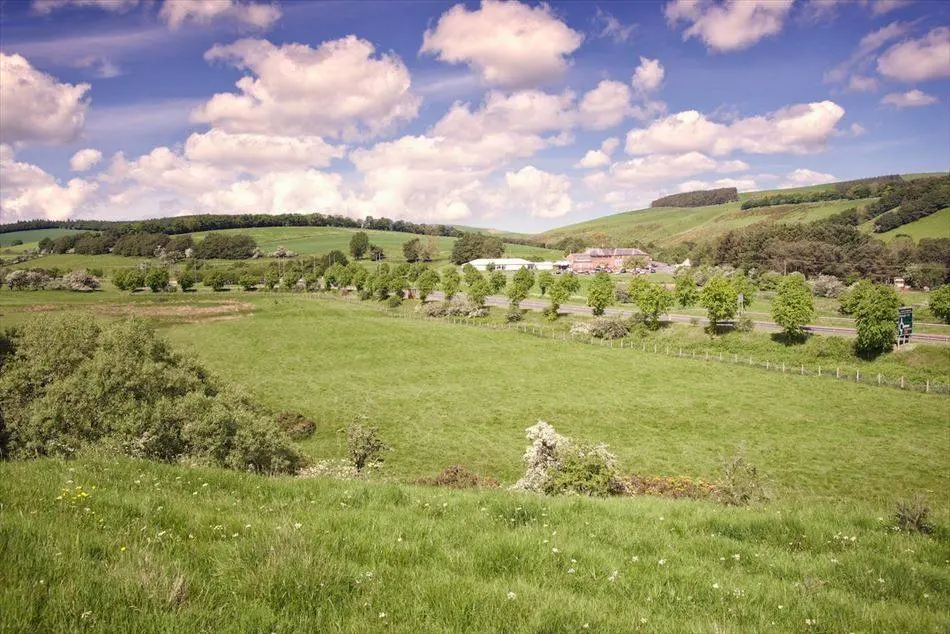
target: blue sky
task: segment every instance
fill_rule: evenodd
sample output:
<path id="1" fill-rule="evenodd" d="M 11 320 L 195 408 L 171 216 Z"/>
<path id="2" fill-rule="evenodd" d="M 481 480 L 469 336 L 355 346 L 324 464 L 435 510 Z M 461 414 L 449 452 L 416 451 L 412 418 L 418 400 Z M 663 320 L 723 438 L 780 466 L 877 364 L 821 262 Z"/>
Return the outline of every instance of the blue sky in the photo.
<path id="1" fill-rule="evenodd" d="M 535 231 L 645 205 L 660 195 L 704 187 L 735 186 L 748 191 L 885 174 L 950 170 L 950 9 L 941 3 L 886 0 L 778 0 L 569 3 L 267 2 L 244 0 L 45 0 L 0 3 L 2 71 L 0 89 L 0 211 L 3 222 L 32 218 L 135 218 L 205 212 L 234 213 L 329 212 Z"/>

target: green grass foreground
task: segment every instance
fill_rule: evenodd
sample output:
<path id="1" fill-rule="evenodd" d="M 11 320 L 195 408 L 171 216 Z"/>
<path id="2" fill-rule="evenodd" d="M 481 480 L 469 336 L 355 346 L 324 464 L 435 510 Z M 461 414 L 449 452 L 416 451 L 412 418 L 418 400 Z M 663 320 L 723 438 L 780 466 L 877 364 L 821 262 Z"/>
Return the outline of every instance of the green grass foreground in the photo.
<path id="1" fill-rule="evenodd" d="M 736 509 L 705 503 L 652 499 L 549 499 L 500 491 L 462 493 L 404 485 L 265 477 L 93 456 L 71 462 L 49 461 L 0 464 L 0 557 L 4 577 L 0 589 L 0 631 L 191 632 L 195 631 L 482 632 L 711 632 L 789 631 L 840 632 L 943 632 L 950 628 L 947 536 L 902 535 L 889 528 L 889 520 L 819 507 Z"/>

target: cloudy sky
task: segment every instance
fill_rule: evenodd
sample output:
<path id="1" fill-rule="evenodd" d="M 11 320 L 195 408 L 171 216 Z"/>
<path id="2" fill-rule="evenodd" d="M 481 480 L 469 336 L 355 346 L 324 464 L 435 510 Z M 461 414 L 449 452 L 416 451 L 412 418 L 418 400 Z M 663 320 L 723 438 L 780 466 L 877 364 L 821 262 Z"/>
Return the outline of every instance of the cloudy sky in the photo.
<path id="1" fill-rule="evenodd" d="M 950 3 L 891 0 L 675 0 L 664 2 L 543 3 L 495 2 L 271 2 L 231 0 L 0 0 L 0 222 L 37 218 L 138 218 L 208 212 L 324 212 L 535 231 L 646 205 L 660 194 L 729 185 L 748 191 L 894 173 L 950 169 Z"/>

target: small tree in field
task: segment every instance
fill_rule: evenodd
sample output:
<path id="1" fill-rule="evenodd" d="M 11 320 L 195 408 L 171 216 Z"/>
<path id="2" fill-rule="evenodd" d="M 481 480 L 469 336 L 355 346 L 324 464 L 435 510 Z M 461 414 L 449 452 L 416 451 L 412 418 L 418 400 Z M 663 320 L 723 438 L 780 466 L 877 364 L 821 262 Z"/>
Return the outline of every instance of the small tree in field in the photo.
<path id="1" fill-rule="evenodd" d="M 520 310 L 520 302 L 527 298 L 534 281 L 534 277 L 532 272 L 528 269 L 522 268 L 513 276 L 506 289 L 506 294 L 509 300 L 509 311 L 513 313 Z"/>
<path id="2" fill-rule="evenodd" d="M 567 274 L 558 277 L 550 287 L 548 295 L 551 303 L 550 307 L 544 311 L 545 316 L 552 321 L 558 319 L 558 310 L 560 306 L 568 301 L 573 293 L 579 290 L 579 280 L 572 274 Z"/>
<path id="3" fill-rule="evenodd" d="M 601 272 L 596 274 L 590 285 L 588 292 L 587 305 L 592 308 L 592 312 L 596 317 L 604 314 L 605 308 L 613 304 L 615 299 L 613 285 L 609 273 Z"/>
<path id="4" fill-rule="evenodd" d="M 357 473 L 361 473 L 366 466 L 375 466 L 382 462 L 382 453 L 391 449 L 378 437 L 378 429 L 374 427 L 365 427 L 359 420 L 349 425 L 346 431 L 347 450 L 349 459 Z"/>
<path id="5" fill-rule="evenodd" d="M 674 294 L 659 284 L 648 284 L 638 295 L 636 301 L 638 308 L 643 315 L 650 328 L 655 329 L 659 327 L 659 316 L 665 313 L 673 306 L 675 301 Z"/>
<path id="6" fill-rule="evenodd" d="M 540 290 L 541 295 L 544 296 L 548 289 L 554 283 L 555 279 L 551 272 L 547 271 L 543 271 L 539 274 L 537 282 Z"/>
<path id="7" fill-rule="evenodd" d="M 772 317 L 775 322 L 782 327 L 787 338 L 802 338 L 805 333 L 804 328 L 814 317 L 814 302 L 812 294 L 803 276 L 794 274 L 783 279 L 779 284 L 777 294 L 772 303 Z"/>
<path id="8" fill-rule="evenodd" d="M 651 285 L 645 278 L 638 275 L 632 278 L 628 284 L 627 293 L 628 300 L 634 303 L 637 303 L 640 295 L 643 292 Z"/>
<path id="9" fill-rule="evenodd" d="M 212 269 L 205 272 L 202 281 L 204 285 L 209 287 L 216 292 L 223 290 L 227 284 L 225 275 L 220 271 L 216 269 Z"/>
<path id="10" fill-rule="evenodd" d="M 692 275 L 688 270 L 682 270 L 675 276 L 675 291 L 677 302 L 681 308 L 689 308 L 696 304 L 699 299 L 699 294 L 695 280 Z"/>
<path id="11" fill-rule="evenodd" d="M 197 281 L 197 277 L 192 269 L 187 269 L 177 276 L 177 282 L 182 291 L 188 291 L 193 288 Z"/>
<path id="12" fill-rule="evenodd" d="M 419 299 L 423 302 L 425 302 L 427 298 L 435 289 L 439 285 L 440 281 L 438 273 L 431 269 L 427 268 L 420 274 L 416 280 L 416 288 L 418 289 Z"/>
<path id="13" fill-rule="evenodd" d="M 145 277 L 145 285 L 149 287 L 153 292 L 160 292 L 166 289 L 169 283 L 169 274 L 167 269 L 155 267 L 149 270 Z"/>
<path id="14" fill-rule="evenodd" d="M 897 329 L 896 325 L 899 313 L 901 302 L 897 293 L 891 286 L 874 284 L 862 292 L 852 312 L 856 322 L 857 334 L 856 348 L 860 353 L 871 354 L 890 350 L 896 340 Z"/>
<path id="15" fill-rule="evenodd" d="M 700 294 L 699 303 L 706 309 L 711 328 L 714 332 L 718 327 L 720 322 L 734 318 L 737 311 L 738 295 L 738 290 L 728 279 L 721 277 L 715 277 L 706 283 Z"/>
<path id="16" fill-rule="evenodd" d="M 242 290 L 249 292 L 255 290 L 257 285 L 259 281 L 258 277 L 249 272 L 241 275 L 238 280 L 238 284 L 244 289 Z"/>
<path id="17" fill-rule="evenodd" d="M 488 277 L 488 282 L 491 290 L 491 294 L 497 294 L 503 289 L 504 289 L 507 283 L 507 278 L 504 272 L 500 270 L 493 270 Z"/>
<path id="18" fill-rule="evenodd" d="M 741 299 L 741 308 L 746 311 L 752 306 L 757 289 L 754 283 L 746 276 L 736 274 L 730 281 L 736 289 Z"/>
<path id="19" fill-rule="evenodd" d="M 950 285 L 945 285 L 932 292 L 929 303 L 930 311 L 937 317 L 946 323 L 950 323 Z"/>
<path id="20" fill-rule="evenodd" d="M 441 289 L 444 295 L 446 301 L 451 300 L 458 291 L 461 284 L 461 280 L 457 268 L 452 265 L 448 265 L 443 268 L 441 279 Z"/>
<path id="21" fill-rule="evenodd" d="M 462 276 L 466 285 L 466 286 L 470 286 L 482 275 L 472 264 L 467 263 L 462 266 Z"/>
<path id="22" fill-rule="evenodd" d="M 369 249 L 369 240 L 368 235 L 364 232 L 360 231 L 353 234 L 350 240 L 349 246 L 349 250 L 353 258 L 358 260 L 363 258 L 367 253 Z"/>
<path id="23" fill-rule="evenodd" d="M 492 288 L 490 282 L 483 276 L 480 275 L 472 284 L 468 286 L 467 293 L 470 299 L 479 307 L 483 307 L 486 298 L 491 294 Z"/>

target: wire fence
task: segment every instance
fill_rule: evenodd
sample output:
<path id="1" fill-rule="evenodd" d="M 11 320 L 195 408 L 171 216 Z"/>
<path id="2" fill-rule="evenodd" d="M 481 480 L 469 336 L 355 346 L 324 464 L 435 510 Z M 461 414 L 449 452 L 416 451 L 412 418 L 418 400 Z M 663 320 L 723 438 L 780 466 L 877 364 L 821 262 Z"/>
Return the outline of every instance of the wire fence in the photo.
<path id="1" fill-rule="evenodd" d="M 858 369 L 832 365 L 793 364 L 782 361 L 778 362 L 737 353 L 698 351 L 688 348 L 622 339 L 612 340 L 601 339 L 588 335 L 574 334 L 553 328 L 546 328 L 534 324 L 486 322 L 464 317 L 429 317 L 404 308 L 392 309 L 359 302 L 371 309 L 395 318 L 445 323 L 482 329 L 515 332 L 534 337 L 611 349 L 626 350 L 662 355 L 668 357 L 744 366 L 787 375 L 810 376 L 862 385 L 884 387 L 926 393 L 950 395 L 950 383 L 929 380 L 913 381 L 903 376 L 887 376 L 881 373 L 862 371 Z M 354 297 L 344 297 L 343 301 L 359 301 Z"/>

